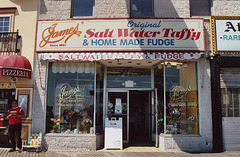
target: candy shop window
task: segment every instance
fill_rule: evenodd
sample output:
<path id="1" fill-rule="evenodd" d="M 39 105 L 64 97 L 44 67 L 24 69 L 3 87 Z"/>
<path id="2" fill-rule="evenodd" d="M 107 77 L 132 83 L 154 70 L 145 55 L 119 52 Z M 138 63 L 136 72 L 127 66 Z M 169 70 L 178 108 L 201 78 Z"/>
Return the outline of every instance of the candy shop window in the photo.
<path id="1" fill-rule="evenodd" d="M 166 129 L 166 134 L 198 134 L 198 106 L 198 101 L 197 78 L 197 62 L 187 62 L 183 63 L 177 62 L 167 62 L 165 68 L 165 75 L 166 85 L 165 83 L 166 91 L 166 118 L 167 122 Z"/>
<path id="2" fill-rule="evenodd" d="M 94 133 L 93 123 L 94 115 L 94 71 L 95 71 L 93 63 L 50 63 L 49 67 L 48 82 L 47 101 L 46 124 L 46 132 L 49 133 L 79 134 L 85 134 Z"/>

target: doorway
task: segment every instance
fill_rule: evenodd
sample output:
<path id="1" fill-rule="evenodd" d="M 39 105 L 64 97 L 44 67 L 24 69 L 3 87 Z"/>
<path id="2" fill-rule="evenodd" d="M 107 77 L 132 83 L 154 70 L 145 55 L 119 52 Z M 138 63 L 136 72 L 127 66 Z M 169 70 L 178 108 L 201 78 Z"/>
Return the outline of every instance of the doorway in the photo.
<path id="1" fill-rule="evenodd" d="M 0 92 L 0 147 L 9 147 L 8 130 L 8 122 L 6 118 L 8 109 L 12 108 L 11 107 L 12 101 L 14 100 L 15 96 L 15 89 L 1 89 Z"/>
<path id="2" fill-rule="evenodd" d="M 155 95 L 154 91 L 150 90 L 129 90 L 119 89 L 115 90 L 111 89 L 108 89 L 106 111 L 106 115 L 109 119 L 109 117 L 122 117 L 122 134 L 124 145 L 124 147 L 129 146 L 152 146 L 155 144 L 156 134 L 156 125 L 155 120 L 156 122 L 155 107 L 155 101 L 154 99 Z M 121 111 L 119 112 L 116 107 L 118 101 L 120 100 Z"/>
<path id="3" fill-rule="evenodd" d="M 130 113 L 129 111 L 130 116 L 129 125 L 130 129 L 129 134 L 130 132 L 129 141 L 130 139 L 129 144 L 132 145 L 153 145 L 155 144 L 151 141 L 152 123 L 152 116 L 151 110 L 152 112 L 151 103 L 151 92 L 149 91 L 130 91 L 129 96 L 129 107 Z"/>

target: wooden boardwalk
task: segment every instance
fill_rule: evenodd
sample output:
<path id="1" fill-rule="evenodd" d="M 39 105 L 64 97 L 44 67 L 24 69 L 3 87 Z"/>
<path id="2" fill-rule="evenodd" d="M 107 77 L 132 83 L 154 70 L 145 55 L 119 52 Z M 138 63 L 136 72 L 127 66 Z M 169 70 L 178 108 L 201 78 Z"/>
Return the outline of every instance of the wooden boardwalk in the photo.
<path id="1" fill-rule="evenodd" d="M 9 149 L 4 148 L 0 148 L 0 157 L 193 157 L 230 157 L 238 157 L 240 156 L 240 152 L 233 152 L 213 153 L 195 153 L 175 152 L 169 152 L 145 151 L 135 150 L 129 151 L 131 150 L 125 151 L 114 151 L 110 150 L 98 151 L 85 151 L 77 152 L 70 151 L 72 152 L 64 151 L 44 151 L 37 153 L 33 152 L 29 152 L 23 151 L 22 153 L 16 152 L 18 151 L 12 152 L 8 152 Z"/>

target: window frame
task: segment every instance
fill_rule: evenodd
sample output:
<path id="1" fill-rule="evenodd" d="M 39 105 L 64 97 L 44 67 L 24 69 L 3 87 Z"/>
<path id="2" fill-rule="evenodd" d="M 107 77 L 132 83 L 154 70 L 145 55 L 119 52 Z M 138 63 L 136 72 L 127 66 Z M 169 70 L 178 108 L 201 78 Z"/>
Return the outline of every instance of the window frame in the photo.
<path id="1" fill-rule="evenodd" d="M 209 4 L 209 15 L 192 15 L 192 10 L 196 10 L 194 9 L 192 9 L 191 2 L 192 4 L 192 0 L 189 0 L 190 16 L 191 17 L 208 17 L 212 15 L 212 0 L 207 0 Z"/>
<path id="2" fill-rule="evenodd" d="M 86 16 L 76 15 L 78 16 L 74 15 L 74 1 L 76 0 L 71 0 L 71 13 L 70 17 L 72 18 L 83 17 L 93 17 L 93 15 L 94 9 L 93 11 L 95 4 L 95 0 L 91 0 L 93 1 L 92 10 L 92 15 L 88 16 Z"/>
<path id="3" fill-rule="evenodd" d="M 0 8 L 0 17 L 10 17 L 9 23 L 10 21 L 9 26 L 10 24 L 9 28 L 9 32 L 13 32 L 14 28 L 15 17 L 15 13 L 17 9 L 16 7 L 8 7 L 4 8 Z"/>
<path id="4" fill-rule="evenodd" d="M 88 74 L 87 72 L 77 72 L 73 73 L 69 71 L 67 73 L 65 72 L 60 73 L 59 71 L 54 73 L 52 69 L 53 65 L 53 63 L 58 63 L 56 62 L 49 62 L 48 65 L 48 71 L 47 82 L 48 86 L 46 90 L 47 94 L 46 96 L 45 111 L 45 128 L 44 128 L 46 133 L 52 133 L 48 127 L 51 121 L 53 121 L 52 122 L 56 128 L 56 131 L 53 127 L 52 129 L 53 131 L 55 130 L 57 134 L 64 134 L 66 135 L 71 134 L 70 132 L 66 133 L 67 132 L 63 133 L 60 130 L 60 122 L 62 125 L 62 123 L 61 119 L 63 114 L 62 114 L 55 112 L 53 113 L 54 117 L 50 119 L 49 120 L 49 116 L 47 119 L 47 111 L 48 113 L 47 107 L 51 106 L 47 104 L 52 103 L 54 103 L 52 106 L 54 111 L 54 105 L 55 105 L 58 104 L 53 102 L 55 101 L 48 101 L 52 98 L 51 96 L 53 96 L 55 100 L 54 94 L 52 95 L 51 94 L 49 95 L 50 90 L 54 90 L 57 87 L 55 83 L 53 85 L 51 89 L 51 86 L 48 84 L 51 83 L 50 79 L 54 79 L 56 78 L 52 76 L 55 75 L 58 73 L 62 75 L 66 75 L 68 73 L 75 75 L 75 77 L 73 78 L 81 79 L 81 77 L 77 76 L 85 73 Z M 93 75 L 92 77 L 92 81 L 93 81 L 91 85 L 93 85 L 93 98 L 92 96 L 93 105 L 90 105 L 90 107 L 93 107 L 93 113 L 92 111 L 93 116 L 90 123 L 89 128 L 86 133 L 82 131 L 87 131 L 82 129 L 78 131 L 83 132 L 81 133 L 78 132 L 77 134 L 94 134 L 97 132 L 95 132 L 96 124 L 95 126 L 96 120 L 96 111 L 95 113 L 96 105 L 96 100 L 95 102 L 96 96 L 96 65 L 95 61 L 93 65 L 94 69 L 94 72 L 92 73 L 90 72 L 89 74 Z M 95 128 L 92 130 L 93 132 L 91 133 L 91 127 Z M 62 106 L 61 109 L 65 109 L 63 108 L 68 106 Z M 53 82 L 57 80 L 52 80 Z M 61 63 L 59 64 L 63 64 L 65 63 Z M 63 77 L 62 80 L 64 80 Z M 78 127 L 74 128 L 77 129 L 77 128 Z M 70 63 L 72 62 L 67 62 Z M 90 118 L 85 118 L 88 119 Z"/>
<path id="5" fill-rule="evenodd" d="M 164 94 L 165 92 L 164 99 L 164 134 L 184 135 L 188 136 L 189 135 L 200 135 L 200 117 L 199 108 L 200 104 L 199 97 L 200 99 L 199 92 L 199 83 L 198 85 L 199 80 L 198 75 L 199 73 L 198 66 L 199 68 L 198 61 L 194 60 L 192 61 L 186 62 L 187 64 L 191 63 L 193 68 L 195 69 L 195 73 L 192 75 L 195 75 L 195 81 L 192 81 L 192 85 L 193 85 L 197 86 L 195 87 L 196 91 L 190 86 L 191 88 L 190 93 L 190 97 L 186 99 L 186 101 L 180 101 L 180 105 L 178 106 L 182 105 L 181 103 L 183 102 L 183 108 L 185 108 L 185 112 L 183 112 L 181 107 L 180 106 L 181 110 L 176 110 L 182 112 L 179 112 L 181 116 L 178 115 L 177 121 L 175 120 L 175 124 L 178 124 L 176 123 L 179 120 L 183 123 L 179 123 L 180 128 L 179 130 L 184 132 L 177 133 L 179 132 L 174 129 L 179 127 L 174 127 L 174 124 L 169 124 L 171 118 L 174 121 L 172 114 L 174 112 L 168 112 L 174 110 L 171 110 L 169 98 L 170 90 L 168 90 L 172 88 L 167 88 L 167 84 L 169 84 L 169 82 L 167 82 L 168 78 L 174 76 L 168 74 L 167 69 L 170 68 L 166 66 L 168 62 L 163 63 L 164 72 L 163 70 L 164 76 Z M 180 87 L 182 85 L 180 80 L 180 76 L 181 74 L 179 72 L 178 77 L 178 83 L 174 82 L 173 83 Z M 193 103 L 196 103 L 196 107 L 197 108 L 193 109 L 191 105 L 195 104 Z M 195 101 L 188 101 L 189 100 L 193 100 L 194 94 L 196 97 Z M 178 60 L 174 66 L 177 68 L 177 64 L 179 63 L 181 64 Z M 171 109 L 177 108 L 178 101 L 176 101 L 176 106 Z M 185 68 L 183 63 L 181 68 L 179 69 Z M 188 86 L 182 86 L 187 90 Z M 190 113 L 194 110 L 195 110 L 195 115 L 192 113 Z M 186 108 L 188 108 L 191 107 L 191 112 Z M 184 114 L 185 115 L 183 119 L 182 118 L 182 114 Z M 188 130 L 188 127 L 192 129 Z M 171 65 L 170 69 L 173 66 Z M 180 117 L 182 119 L 178 119 Z M 186 67 L 189 68 L 191 67 Z M 187 69 L 190 70 L 192 69 Z M 175 130 L 176 132 L 173 131 Z"/>
<path id="6" fill-rule="evenodd" d="M 132 16 L 132 4 L 133 0 L 130 0 L 130 18 L 150 18 L 155 17 L 155 16 L 154 12 L 155 14 L 154 9 L 154 2 L 156 1 L 152 0 L 151 0 L 152 2 L 152 16 L 142 16 L 136 17 Z M 146 0 L 148 1 L 150 0 Z"/>
<path id="7" fill-rule="evenodd" d="M 3 31 L 5 30 L 1 31 L 0 29 L 0 33 L 7 33 L 11 32 L 12 20 L 12 19 L 11 15 L 1 15 L 0 13 L 0 18 L 9 17 L 9 20 L 8 31 Z M 5 26 L 0 26 L 0 27 L 4 27 Z"/>

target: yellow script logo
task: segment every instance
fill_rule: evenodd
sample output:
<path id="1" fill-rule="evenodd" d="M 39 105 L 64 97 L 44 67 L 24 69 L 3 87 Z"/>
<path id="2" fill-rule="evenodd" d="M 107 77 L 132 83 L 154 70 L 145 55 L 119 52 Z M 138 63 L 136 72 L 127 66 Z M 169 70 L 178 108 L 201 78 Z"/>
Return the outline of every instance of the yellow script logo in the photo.
<path id="1" fill-rule="evenodd" d="M 64 42 L 65 44 L 73 35 L 77 35 L 79 38 L 82 32 L 77 30 L 80 28 L 79 27 L 79 23 L 75 28 L 73 27 L 71 27 L 71 28 L 58 31 L 56 31 L 56 26 L 59 24 L 53 24 L 53 25 L 45 29 L 42 34 L 42 41 L 40 42 L 39 47 L 43 48 L 44 47 L 49 43 L 56 43 L 63 40 L 66 36 L 67 37 Z"/>

